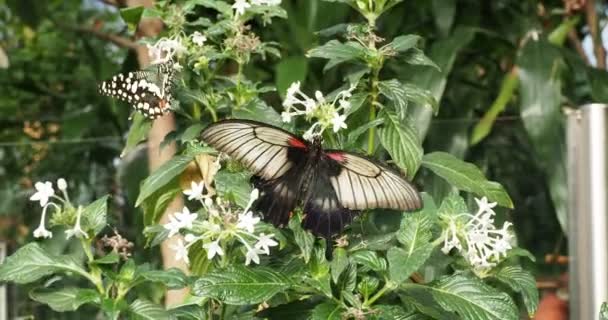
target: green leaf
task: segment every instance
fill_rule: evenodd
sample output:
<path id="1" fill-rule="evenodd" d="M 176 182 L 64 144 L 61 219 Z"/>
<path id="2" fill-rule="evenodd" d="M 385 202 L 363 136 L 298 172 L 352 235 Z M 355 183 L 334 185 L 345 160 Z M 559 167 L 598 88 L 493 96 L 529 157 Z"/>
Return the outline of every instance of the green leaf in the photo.
<path id="1" fill-rule="evenodd" d="M 75 311 L 82 305 L 88 303 L 100 303 L 98 294 L 95 290 L 72 287 L 63 287 L 65 288 L 51 289 L 35 289 L 30 292 L 29 295 L 32 300 L 45 304 L 55 311 L 60 312 Z"/>
<path id="2" fill-rule="evenodd" d="M 217 299 L 227 304 L 234 305 L 243 305 L 260 303 L 270 299 L 276 294 L 289 288 L 292 284 L 288 278 L 281 274 L 270 269 L 261 267 L 257 268 L 253 268 L 241 266 L 234 266 L 223 270 L 218 270 L 207 274 L 197 279 L 193 286 L 193 292 L 195 295 Z"/>
<path id="3" fill-rule="evenodd" d="M 138 274 L 138 278 L 139 277 L 143 280 L 160 283 L 165 285 L 169 289 L 178 289 L 186 287 L 188 284 L 188 279 L 186 275 L 179 269 L 175 268 L 171 268 L 166 270 L 155 270 L 145 271 Z"/>
<path id="4" fill-rule="evenodd" d="M 451 28 L 455 19 L 456 13 L 456 0 L 432 0 L 431 2 L 433 11 L 434 21 L 437 28 L 443 36 L 448 36 Z"/>
<path id="5" fill-rule="evenodd" d="M 152 122 L 147 120 L 144 116 L 137 112 L 133 116 L 133 121 L 130 127 L 124 149 L 121 152 L 120 157 L 124 157 L 128 153 L 132 151 L 140 142 L 146 139 L 152 125 Z"/>
<path id="6" fill-rule="evenodd" d="M 360 292 L 362 296 L 366 299 L 372 295 L 377 289 L 379 286 L 379 281 L 377 278 L 368 276 L 364 276 L 360 281 L 357 286 L 358 291 Z"/>
<path id="7" fill-rule="evenodd" d="M 348 248 L 348 252 L 354 252 L 360 250 L 386 250 L 392 246 L 392 242 L 394 242 L 395 236 L 396 234 L 391 232 L 382 234 L 365 236 L 361 238 L 353 240 Z"/>
<path id="8" fill-rule="evenodd" d="M 87 278 L 88 274 L 74 257 L 67 255 L 61 255 L 57 256 L 49 253 L 34 242 L 26 245 L 17 250 L 14 254 L 6 258 L 5 262 L 0 265 L 0 281 L 10 281 L 19 284 L 29 283 L 37 280 L 45 276 L 60 272 L 73 272 Z"/>
<path id="9" fill-rule="evenodd" d="M 322 46 L 314 48 L 308 51 L 307 56 L 312 57 L 328 59 L 329 60 L 324 69 L 327 70 L 339 64 L 349 61 L 356 61 L 362 59 L 366 56 L 366 48 L 356 42 L 350 42 L 342 43 L 336 40 L 330 40 Z"/>
<path id="10" fill-rule="evenodd" d="M 135 31 L 137 28 L 141 19 L 142 15 L 144 11 L 144 7 L 142 6 L 137 6 L 133 7 L 129 7 L 120 9 L 120 14 L 124 21 L 127 25 L 130 31 Z"/>
<path id="11" fill-rule="evenodd" d="M 342 273 L 348 266 L 349 262 L 346 250 L 343 248 L 335 248 L 332 255 L 333 256 L 332 260 L 330 264 L 332 279 L 334 283 L 338 283 L 338 279 Z"/>
<path id="12" fill-rule="evenodd" d="M 392 42 L 385 46 L 397 52 L 405 52 L 412 48 L 416 47 L 417 45 L 422 39 L 419 35 L 408 34 L 410 35 L 405 35 L 394 38 Z"/>
<path id="13" fill-rule="evenodd" d="M 407 63 L 412 65 L 416 65 L 429 66 L 434 68 L 438 71 L 441 71 L 440 67 L 428 57 L 424 53 L 423 51 L 417 48 L 412 48 L 403 55 L 403 60 Z"/>
<path id="14" fill-rule="evenodd" d="M 434 247 L 430 242 L 432 237 L 431 230 L 433 223 L 430 216 L 427 212 L 422 211 L 414 213 L 404 214 L 400 229 L 397 234 L 397 239 L 406 248 L 402 249 L 397 247 L 390 248 L 387 253 L 387 257 L 389 264 L 389 273 L 391 280 L 397 283 L 401 283 L 408 279 L 411 275 L 423 265 L 430 256 Z"/>
<path id="15" fill-rule="evenodd" d="M 221 1 L 211 0 L 195 0 L 191 3 L 197 5 L 216 10 L 226 16 L 231 16 L 232 14 L 232 10 L 231 6 L 227 3 Z"/>
<path id="16" fill-rule="evenodd" d="M 82 212 L 83 226 L 84 230 L 93 230 L 95 235 L 99 233 L 107 224 L 107 201 L 109 197 L 108 194 L 85 207 Z"/>
<path id="17" fill-rule="evenodd" d="M 188 141 L 196 139 L 200 134 L 200 133 L 205 127 L 206 126 L 200 123 L 196 123 L 188 127 L 181 135 L 180 140 L 183 141 Z"/>
<path id="18" fill-rule="evenodd" d="M 438 210 L 438 215 L 458 215 L 464 212 L 468 212 L 469 210 L 465 201 L 459 194 L 453 193 L 444 198 Z"/>
<path id="19" fill-rule="evenodd" d="M 505 266 L 496 271 L 492 276 L 501 282 L 507 285 L 516 292 L 521 294 L 529 316 L 533 318 L 538 307 L 539 299 L 539 293 L 536 285 L 536 281 L 532 274 L 518 266 Z"/>
<path id="20" fill-rule="evenodd" d="M 422 89 L 412 84 L 405 84 L 396 79 L 390 79 L 392 80 L 380 81 L 378 86 L 380 93 L 393 102 L 398 113 L 401 119 L 404 119 L 407 111 L 408 101 L 411 101 L 421 106 L 432 108 L 436 113 L 438 110 L 438 104 L 430 91 Z"/>
<path id="21" fill-rule="evenodd" d="M 306 78 L 307 73 L 308 69 L 308 64 L 307 59 L 303 56 L 292 56 L 281 60 L 276 66 L 275 77 L 276 81 L 276 85 L 279 95 L 284 98 L 287 90 L 292 83 L 298 81 L 303 82 Z"/>
<path id="22" fill-rule="evenodd" d="M 296 215 L 290 219 L 288 226 L 293 231 L 294 235 L 295 241 L 302 253 L 305 263 L 309 263 L 314 248 L 314 244 L 315 238 L 311 233 L 301 227 L 301 219 L 300 215 Z"/>
<path id="23" fill-rule="evenodd" d="M 172 159 L 162 165 L 148 177 L 143 181 L 140 190 L 140 192 L 135 205 L 137 207 L 145 200 L 157 190 L 164 186 L 177 176 L 182 173 L 189 163 L 194 160 L 194 155 L 188 155 L 181 155 L 173 157 Z"/>
<path id="24" fill-rule="evenodd" d="M 242 172 L 234 173 L 223 170 L 217 173 L 215 177 L 215 184 L 218 194 L 223 198 L 232 201 L 242 208 L 245 208 L 249 201 L 252 188 L 249 182 L 250 176 L 247 172 Z"/>
<path id="25" fill-rule="evenodd" d="M 423 152 L 422 147 L 414 128 L 408 123 L 401 122 L 395 113 L 386 110 L 381 112 L 380 117 L 384 118 L 385 122 L 385 126 L 379 130 L 380 141 L 391 157 L 400 168 L 406 172 L 408 178 L 413 178 L 420 164 Z"/>
<path id="26" fill-rule="evenodd" d="M 136 299 L 129 307 L 129 311 L 131 312 L 135 319 L 155 320 L 170 319 L 170 315 L 163 306 L 156 304 L 146 300 L 140 299 Z"/>
<path id="27" fill-rule="evenodd" d="M 351 254 L 351 259 L 358 264 L 362 265 L 372 270 L 377 271 L 385 271 L 387 268 L 387 263 L 385 259 L 379 256 L 376 252 L 372 251 L 364 250 L 360 250 L 362 251 L 357 251 Z"/>
<path id="28" fill-rule="evenodd" d="M 235 107 L 232 111 L 233 117 L 240 119 L 246 119 L 250 120 L 259 121 L 270 124 L 280 127 L 284 127 L 286 125 L 282 121 L 280 114 L 271 107 L 267 105 L 264 101 L 256 98 L 246 105 L 237 109 Z"/>
<path id="29" fill-rule="evenodd" d="M 463 161 L 445 152 L 435 152 L 424 155 L 422 161 L 422 165 L 444 179 L 458 189 L 474 193 L 481 197 L 485 196 L 491 201 L 496 202 L 502 206 L 513 208 L 513 203 L 508 194 L 500 184 L 487 180 L 479 168 L 472 164 Z"/>
<path id="30" fill-rule="evenodd" d="M 438 102 L 430 91 L 409 83 L 402 83 L 403 91 L 404 89 L 406 99 L 413 102 L 417 105 L 425 108 L 429 108 L 433 110 L 436 115 L 439 110 L 439 106 Z"/>
<path id="31" fill-rule="evenodd" d="M 402 285 L 403 290 L 409 296 L 419 300 L 424 295 L 430 293 L 434 300 L 445 310 L 458 314 L 462 319 L 477 320 L 515 320 L 519 319 L 519 312 L 513 300 L 505 293 L 499 292 L 496 289 L 485 284 L 477 278 L 470 278 L 458 274 L 453 276 L 447 277 L 430 286 L 414 284 L 406 284 Z"/>
<path id="32" fill-rule="evenodd" d="M 115 264 L 119 262 L 120 260 L 120 256 L 114 251 L 112 251 L 100 258 L 94 260 L 92 263 L 100 265 L 101 264 Z"/>
<path id="33" fill-rule="evenodd" d="M 550 194 L 562 229 L 567 231 L 567 203 L 568 197 L 566 169 L 566 154 L 564 117 L 561 110 L 562 102 L 562 87 L 561 72 L 563 68 L 563 59 L 559 49 L 544 40 L 528 41 L 521 53 L 518 60 L 521 99 L 520 114 L 525 128 L 532 142 L 539 167 L 543 169 L 547 177 Z"/>
<path id="34" fill-rule="evenodd" d="M 341 315 L 342 311 L 341 307 L 331 302 L 327 302 L 317 305 L 313 310 L 311 320 L 340 320 L 342 319 Z"/>
<path id="35" fill-rule="evenodd" d="M 395 247 L 390 248 L 387 253 L 387 257 L 389 265 L 389 276 L 392 281 L 399 284 L 407 280 L 417 269 L 421 267 L 431 254 L 433 247 L 431 244 L 427 243 L 419 246 L 411 248 L 411 250 L 405 250 L 401 248 Z"/>

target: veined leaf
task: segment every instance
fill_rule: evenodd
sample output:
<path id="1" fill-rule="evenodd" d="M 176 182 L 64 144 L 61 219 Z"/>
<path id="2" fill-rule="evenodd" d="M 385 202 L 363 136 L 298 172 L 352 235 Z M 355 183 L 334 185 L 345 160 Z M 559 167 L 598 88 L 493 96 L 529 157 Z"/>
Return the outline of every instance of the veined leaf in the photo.
<path id="1" fill-rule="evenodd" d="M 392 42 L 386 45 L 385 47 L 390 48 L 397 52 L 404 52 L 410 49 L 415 47 L 420 42 L 422 38 L 420 36 L 412 34 L 400 36 L 394 38 Z"/>
<path id="2" fill-rule="evenodd" d="M 137 299 L 129 306 L 129 310 L 132 314 L 134 319 L 153 320 L 170 319 L 170 315 L 163 306 L 156 304 L 146 300 L 141 299 Z"/>
<path id="3" fill-rule="evenodd" d="M 417 48 L 412 48 L 406 52 L 403 56 L 404 61 L 409 64 L 415 65 L 419 65 L 428 66 L 432 67 L 439 71 L 441 71 L 440 67 L 428 57 L 424 53 L 423 51 Z"/>
<path id="4" fill-rule="evenodd" d="M 128 153 L 134 149 L 139 143 L 147 138 L 147 135 L 152 126 L 152 122 L 147 120 L 144 116 L 137 112 L 135 112 L 133 116 L 133 121 L 129 129 L 127 136 L 127 140 L 124 148 L 121 152 L 120 157 L 124 157 Z"/>
<path id="5" fill-rule="evenodd" d="M 365 250 L 360 250 L 362 251 L 357 251 L 351 254 L 351 259 L 355 262 L 368 268 L 375 271 L 385 271 L 387 268 L 387 264 L 386 260 L 382 257 L 378 256 L 377 252 Z"/>
<path id="6" fill-rule="evenodd" d="M 302 216 L 298 215 L 291 218 L 287 226 L 293 231 L 294 235 L 295 241 L 302 253 L 305 263 L 309 262 L 313 252 L 315 237 L 311 233 L 301 227 L 301 217 Z"/>
<path id="7" fill-rule="evenodd" d="M 521 294 L 529 316 L 533 318 L 538 307 L 539 299 L 539 293 L 536 285 L 536 281 L 532 274 L 518 266 L 508 266 L 500 268 L 492 276 L 501 282 L 507 285 L 517 292 Z"/>
<path id="8" fill-rule="evenodd" d="M 109 196 L 106 195 L 90 204 L 82 210 L 83 227 L 87 230 L 92 229 L 95 235 L 101 231 L 105 227 L 107 223 L 107 201 Z"/>
<path id="9" fill-rule="evenodd" d="M 404 284 L 402 287 L 406 294 L 416 299 L 422 295 L 430 293 L 434 300 L 445 310 L 458 314 L 462 319 L 477 320 L 515 320 L 519 319 L 519 312 L 514 302 L 506 293 L 502 293 L 491 287 L 485 284 L 477 278 L 470 278 L 463 275 L 454 275 L 443 279 L 431 286 L 415 284 Z"/>
<path id="10" fill-rule="evenodd" d="M 327 70 L 341 63 L 349 61 L 356 61 L 362 59 L 366 56 L 366 48 L 359 43 L 350 41 L 345 43 L 342 43 L 336 40 L 332 40 L 319 47 L 314 48 L 307 52 L 307 56 L 312 57 L 328 59 L 329 60 L 324 69 Z"/>
<path id="11" fill-rule="evenodd" d="M 145 271 L 138 273 L 139 281 L 143 280 L 160 283 L 165 285 L 169 289 L 179 289 L 188 286 L 188 279 L 184 272 L 179 269 L 175 268 L 171 268 L 166 270 L 153 270 Z"/>
<path id="12" fill-rule="evenodd" d="M 45 304 L 55 311 L 60 312 L 75 311 L 82 305 L 88 303 L 100 303 L 98 292 L 92 289 L 88 289 L 72 287 L 64 287 L 66 288 L 50 289 L 35 289 L 30 292 L 29 295 L 32 300 Z"/>
<path id="13" fill-rule="evenodd" d="M 341 307 L 331 302 L 327 302 L 317 305 L 313 310 L 311 320 L 338 320 L 342 319 L 341 315 L 342 311 Z"/>
<path id="14" fill-rule="evenodd" d="M 330 264 L 332 279 L 336 284 L 341 273 L 349 266 L 349 262 L 346 250 L 343 248 L 335 248 L 332 255 L 333 256 L 332 260 Z"/>
<path id="15" fill-rule="evenodd" d="M 242 172 L 234 173 L 223 170 L 217 173 L 215 177 L 215 184 L 218 194 L 223 198 L 228 199 L 233 201 L 242 208 L 245 208 L 249 201 L 250 195 L 252 188 L 249 182 L 250 177 L 248 173 Z"/>
<path id="16" fill-rule="evenodd" d="M 395 113 L 388 111 L 382 111 L 380 117 L 385 118 L 385 126 L 379 130 L 380 140 L 384 147 L 398 166 L 404 170 L 410 179 L 414 176 L 419 167 L 423 152 L 422 147 L 417 134 L 411 124 L 407 123 L 401 122 Z"/>
<path id="17" fill-rule="evenodd" d="M 142 182 L 138 198 L 135 205 L 138 206 L 152 194 L 157 190 L 161 188 L 171 181 L 175 177 L 183 172 L 188 165 L 194 158 L 195 155 L 189 154 L 181 155 L 174 157 L 170 160 L 162 165 Z"/>
<path id="18" fill-rule="evenodd" d="M 445 152 L 435 152 L 424 155 L 422 161 L 422 165 L 447 181 L 458 189 L 474 193 L 478 195 L 487 197 L 490 201 L 494 201 L 501 205 L 509 208 L 513 208 L 513 204 L 511 199 L 508 194 L 500 184 L 487 180 L 479 168 L 472 164 L 461 160 Z"/>
<path id="19" fill-rule="evenodd" d="M 251 268 L 240 266 L 235 266 L 222 270 L 218 270 L 207 274 L 201 277 L 194 283 L 193 292 L 195 295 L 213 298 L 222 301 L 227 304 L 236 305 L 243 305 L 260 303 L 269 299 L 276 294 L 290 287 L 291 283 L 289 279 L 282 274 L 267 268 Z"/>
<path id="20" fill-rule="evenodd" d="M 87 273 L 80 264 L 74 257 L 67 255 L 56 256 L 49 253 L 44 249 L 40 247 L 38 243 L 34 242 L 26 245 L 17 250 L 14 254 L 6 258 L 5 262 L 0 265 L 0 281 L 9 281 L 21 284 L 29 283 L 37 280 L 45 276 L 60 272 L 73 272 L 82 276 L 87 277 Z"/>

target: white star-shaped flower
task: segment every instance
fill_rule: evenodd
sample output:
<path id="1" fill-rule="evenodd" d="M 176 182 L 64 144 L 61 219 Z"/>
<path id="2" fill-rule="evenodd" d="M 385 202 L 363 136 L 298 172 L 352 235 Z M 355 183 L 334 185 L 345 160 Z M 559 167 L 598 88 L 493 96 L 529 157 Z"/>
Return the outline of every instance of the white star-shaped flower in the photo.
<path id="1" fill-rule="evenodd" d="M 267 255 L 271 253 L 269 247 L 277 246 L 279 244 L 272 238 L 275 234 L 265 235 L 264 233 L 260 233 L 259 239 L 257 243 L 255 245 L 255 249 L 259 250 Z"/>
<path id="2" fill-rule="evenodd" d="M 282 121 L 286 123 L 292 122 L 291 121 L 292 115 L 288 112 L 282 112 L 281 115 Z"/>
<path id="3" fill-rule="evenodd" d="M 83 207 L 79 206 L 77 211 L 77 215 L 76 222 L 73 228 L 69 229 L 65 231 L 67 240 L 68 239 L 72 238 L 70 237 L 75 237 L 79 238 L 81 237 L 88 238 L 88 234 L 81 228 L 81 218 L 82 208 Z"/>
<path id="4" fill-rule="evenodd" d="M 259 264 L 260 262 L 259 256 L 258 254 L 258 250 L 257 250 L 253 248 L 249 247 L 245 257 L 246 257 L 246 260 L 245 265 L 249 265 L 252 261 L 256 264 Z"/>
<path id="5" fill-rule="evenodd" d="M 175 261 L 179 261 L 183 260 L 186 264 L 189 264 L 188 250 L 184 243 L 182 239 L 177 239 L 177 241 L 173 244 L 169 245 L 170 249 L 174 250 L 175 252 Z"/>
<path id="6" fill-rule="evenodd" d="M 217 240 L 203 245 L 203 247 L 207 252 L 207 256 L 208 260 L 214 259 L 212 258 L 217 255 L 219 256 L 223 256 L 224 252 L 219 243 L 219 240 Z"/>
<path id="7" fill-rule="evenodd" d="M 346 118 L 347 118 L 346 115 L 341 115 L 337 113 L 334 113 L 333 118 L 332 116 L 331 122 L 333 126 L 333 130 L 335 133 L 339 131 L 340 129 L 347 128 L 347 126 L 345 122 Z"/>
<path id="8" fill-rule="evenodd" d="M 250 8 L 252 6 L 246 1 L 248 0 L 235 0 L 235 2 L 232 6 L 232 7 L 235 11 L 235 15 L 238 16 L 242 15 L 245 13 L 246 9 Z"/>
<path id="9" fill-rule="evenodd" d="M 175 213 L 175 217 L 179 222 L 180 223 L 182 228 L 192 229 L 193 225 L 193 223 L 196 219 L 197 217 L 197 213 L 190 213 L 189 209 L 185 206 L 182 211 L 183 212 L 177 212 Z"/>
<path id="10" fill-rule="evenodd" d="M 203 46 L 204 44 L 207 40 L 206 36 L 201 33 L 197 31 L 195 31 L 192 35 L 192 42 L 198 46 Z"/>
<path id="11" fill-rule="evenodd" d="M 67 188 L 67 183 L 65 179 L 63 178 L 59 178 L 57 181 L 58 190 L 59 188 L 61 191 L 65 191 Z"/>
<path id="12" fill-rule="evenodd" d="M 252 233 L 254 232 L 254 228 L 256 224 L 260 221 L 260 217 L 254 217 L 252 212 L 248 211 L 247 213 L 239 215 L 236 227 L 240 229 L 246 230 L 247 232 Z"/>
<path id="13" fill-rule="evenodd" d="M 482 197 L 481 199 L 475 198 L 475 200 L 478 206 L 478 213 L 480 212 L 484 212 L 489 211 L 493 212 L 492 208 L 496 207 L 497 203 L 495 202 L 489 203 L 487 197 Z"/>
<path id="14" fill-rule="evenodd" d="M 32 201 L 39 201 L 42 208 L 43 207 L 47 204 L 47 203 L 50 197 L 52 197 L 55 193 L 51 182 L 49 181 L 45 181 L 47 182 L 36 182 L 35 185 L 36 192 L 29 198 Z"/>
<path id="15" fill-rule="evenodd" d="M 197 182 L 193 181 L 191 181 L 191 185 L 190 189 L 184 190 L 183 193 L 187 196 L 188 196 L 187 200 L 194 200 L 192 199 L 200 200 L 204 198 L 203 193 L 205 185 L 204 181 Z"/>

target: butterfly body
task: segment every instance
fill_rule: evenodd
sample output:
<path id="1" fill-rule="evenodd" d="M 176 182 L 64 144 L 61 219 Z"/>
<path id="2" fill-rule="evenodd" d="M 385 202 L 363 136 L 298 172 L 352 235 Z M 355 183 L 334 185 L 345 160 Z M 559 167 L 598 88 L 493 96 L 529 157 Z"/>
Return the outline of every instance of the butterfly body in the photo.
<path id="1" fill-rule="evenodd" d="M 149 119 L 156 119 L 169 111 L 171 107 L 171 87 L 175 71 L 171 62 L 152 66 L 150 70 L 142 70 L 115 75 L 109 80 L 102 82 L 99 87 L 99 92 L 104 95 L 110 96 L 126 102 L 132 105 L 134 109 L 140 112 Z"/>
<path id="2" fill-rule="evenodd" d="M 265 219 L 278 226 L 287 225 L 291 212 L 298 206 L 302 207 L 305 215 L 303 226 L 316 234 L 328 237 L 341 231 L 361 209 L 386 208 L 401 210 L 414 210 L 421 207 L 421 201 L 416 189 L 395 171 L 379 163 L 361 156 L 339 150 L 324 150 L 319 139 L 308 142 L 299 138 L 284 130 L 258 122 L 245 120 L 224 120 L 211 125 L 202 132 L 201 137 L 204 141 L 219 150 L 226 153 L 242 163 L 252 171 L 254 184 L 262 193 L 255 207 L 264 214 Z"/>

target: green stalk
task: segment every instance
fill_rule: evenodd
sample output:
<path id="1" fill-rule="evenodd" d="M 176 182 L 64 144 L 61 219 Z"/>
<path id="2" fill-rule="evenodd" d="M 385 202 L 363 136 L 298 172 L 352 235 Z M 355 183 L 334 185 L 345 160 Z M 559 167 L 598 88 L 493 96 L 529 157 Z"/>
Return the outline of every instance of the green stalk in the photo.
<path id="1" fill-rule="evenodd" d="M 376 114 L 376 106 L 378 103 L 379 88 L 378 90 L 379 75 L 381 64 L 372 70 L 372 77 L 370 80 L 370 93 L 371 97 L 370 108 L 369 120 L 370 122 L 375 120 L 377 115 Z M 374 154 L 375 146 L 375 142 L 376 128 L 372 127 L 369 131 L 368 140 L 368 152 L 367 150 L 368 155 Z"/>

